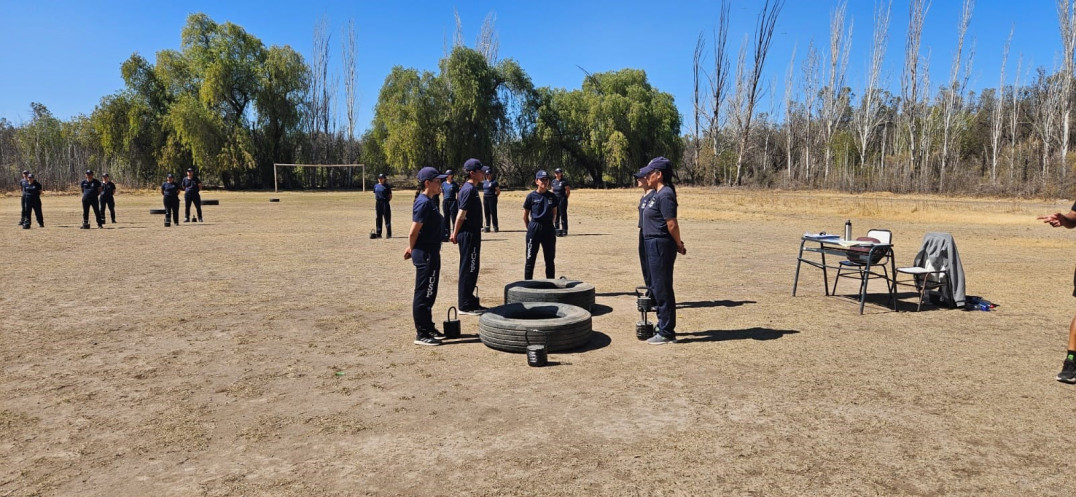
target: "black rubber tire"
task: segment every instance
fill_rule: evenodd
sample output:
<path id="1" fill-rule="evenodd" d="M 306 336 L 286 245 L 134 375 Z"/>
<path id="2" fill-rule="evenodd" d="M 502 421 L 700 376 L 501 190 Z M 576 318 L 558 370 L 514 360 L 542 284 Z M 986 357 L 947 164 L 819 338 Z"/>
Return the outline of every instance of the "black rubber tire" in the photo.
<path id="1" fill-rule="evenodd" d="M 523 302 L 554 302 L 574 305 L 587 310 L 591 309 L 595 300 L 595 287 L 591 284 L 576 280 L 562 279 L 537 279 L 531 280 L 516 281 L 505 286 L 504 293 L 504 300 L 506 304 Z"/>
<path id="2" fill-rule="evenodd" d="M 152 215 L 162 215 L 166 213 L 166 209 L 150 209 L 149 212 Z"/>
<path id="3" fill-rule="evenodd" d="M 510 352 L 525 352 L 528 344 L 546 345 L 548 351 L 553 352 L 577 348 L 589 342 L 592 335 L 592 318 L 590 312 L 580 307 L 568 304 L 552 302 L 523 302 L 503 305 L 487 310 L 479 319 L 479 338 L 489 348 Z"/>
<path id="4" fill-rule="evenodd" d="M 204 206 L 209 205 L 215 205 L 213 206 L 219 205 L 219 200 L 217 199 L 212 199 L 208 200 L 202 200 L 201 204 Z"/>
<path id="5" fill-rule="evenodd" d="M 271 198 L 270 197 L 269 202 L 280 202 L 280 199 L 278 198 Z"/>

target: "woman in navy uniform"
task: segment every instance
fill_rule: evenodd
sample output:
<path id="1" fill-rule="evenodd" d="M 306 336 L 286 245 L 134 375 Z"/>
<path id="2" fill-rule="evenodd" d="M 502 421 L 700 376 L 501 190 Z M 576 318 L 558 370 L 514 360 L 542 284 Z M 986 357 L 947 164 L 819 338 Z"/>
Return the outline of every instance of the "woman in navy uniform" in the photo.
<path id="1" fill-rule="evenodd" d="M 378 184 L 374 186 L 376 221 L 376 238 L 382 238 L 382 228 L 384 223 L 386 238 L 391 238 L 392 233 L 391 226 L 391 211 L 389 202 L 391 201 L 392 195 L 391 187 L 387 183 L 387 177 L 383 174 L 378 174 L 377 178 Z"/>
<path id="2" fill-rule="evenodd" d="M 484 166 L 483 171 L 485 179 L 482 183 L 484 211 L 485 219 L 485 227 L 484 231 L 488 233 L 492 227 L 493 232 L 499 232 L 498 213 L 498 199 L 500 192 L 499 184 L 494 178 L 493 172 L 488 166 Z"/>
<path id="3" fill-rule="evenodd" d="M 441 264 L 440 257 L 443 219 L 433 198 L 440 194 L 442 181 L 448 175 L 441 175 L 434 167 L 424 167 L 417 174 L 421 190 L 414 203 L 413 208 L 412 224 L 408 235 L 409 245 L 404 254 L 404 260 L 411 259 L 416 269 L 416 276 L 413 300 L 413 318 L 416 330 L 415 345 L 440 345 L 444 336 L 436 330 L 432 317 L 432 308 L 437 296 Z"/>
<path id="4" fill-rule="evenodd" d="M 442 182 L 442 190 L 444 195 L 442 213 L 444 218 L 443 235 L 443 240 L 448 241 L 450 237 L 455 219 L 458 212 L 458 205 L 457 198 L 460 186 L 454 180 L 454 174 L 452 170 L 445 171 L 446 176 L 446 180 Z"/>
<path id="5" fill-rule="evenodd" d="M 35 178 L 33 174 L 27 172 L 27 178 L 23 186 L 23 199 L 25 214 L 25 222 L 22 227 L 26 229 L 31 229 L 31 215 L 36 213 L 36 217 L 39 227 L 44 227 L 41 206 L 42 206 L 40 196 L 43 190 L 42 186 Z"/>
<path id="6" fill-rule="evenodd" d="M 98 198 L 101 192 L 101 182 L 94 178 L 94 172 L 86 169 L 85 174 L 86 178 L 80 182 L 80 188 L 82 192 L 83 222 L 81 229 L 89 229 L 90 225 L 88 219 L 89 209 L 93 208 L 95 221 L 99 228 L 103 228 L 103 218 L 99 207 Z"/>
<path id="7" fill-rule="evenodd" d="M 566 236 L 568 231 L 568 220 L 567 216 L 568 200 L 571 191 L 570 182 L 564 178 L 562 169 L 557 167 L 554 171 L 555 178 L 551 182 L 552 193 L 555 195 L 557 202 L 557 215 L 554 221 L 557 236 Z"/>
<path id="8" fill-rule="evenodd" d="M 172 173 L 168 173 L 165 181 L 162 185 L 161 190 L 165 212 L 165 221 L 164 226 L 169 227 L 173 221 L 178 227 L 179 223 L 178 217 L 179 209 L 179 197 L 180 185 L 176 183 Z"/>
<path id="9" fill-rule="evenodd" d="M 188 168 L 186 172 L 186 176 L 182 181 L 181 186 L 184 192 L 185 208 L 184 222 L 191 222 L 190 210 L 191 204 L 195 204 L 197 217 L 195 219 L 196 222 L 203 222 L 202 215 L 202 206 L 200 196 L 201 180 L 195 176 L 194 168 Z"/>
<path id="10" fill-rule="evenodd" d="M 472 158 L 465 161 L 464 168 L 468 179 L 462 184 L 458 197 L 459 209 L 450 239 L 453 244 L 458 244 L 460 253 L 460 266 L 458 282 L 458 310 L 460 314 L 476 315 L 486 312 L 486 308 L 481 306 L 478 298 L 475 294 L 480 266 L 483 207 L 479 197 L 478 185 L 484 175 L 482 163 L 478 159 Z"/>
<path id="11" fill-rule="evenodd" d="M 21 213 L 19 225 L 21 227 L 25 227 L 29 218 L 27 207 L 27 197 L 25 189 L 28 183 L 28 177 L 30 174 L 29 170 L 22 170 L 22 177 L 19 183 L 20 189 L 23 193 L 21 200 Z"/>
<path id="12" fill-rule="evenodd" d="M 114 225 L 116 221 L 115 214 L 115 207 L 114 196 L 116 189 L 116 185 L 112 182 L 108 173 L 104 173 L 99 200 L 102 224 L 105 221 L 106 207 L 111 215 L 111 221 Z"/>
<path id="13" fill-rule="evenodd" d="M 650 189 L 644 175 L 641 171 L 634 174 L 637 181 L 637 185 L 644 191 L 638 207 L 639 213 L 638 226 L 639 230 L 638 245 L 638 250 L 642 273 L 644 281 L 644 285 L 649 289 L 651 284 L 651 280 L 648 266 L 642 229 L 644 207 L 646 206 L 650 199 L 653 191 Z"/>
<path id="14" fill-rule="evenodd" d="M 550 179 L 548 173 L 544 170 L 539 170 L 535 176 L 536 190 L 528 193 L 523 204 L 523 219 L 526 229 L 526 253 L 524 273 L 524 280 L 531 280 L 533 276 L 538 246 L 541 246 L 545 263 L 545 270 L 546 278 L 553 279 L 555 272 L 556 234 L 554 226 L 554 220 L 557 215 L 557 200 L 554 194 L 549 191 Z"/>
<path id="15" fill-rule="evenodd" d="M 643 208 L 642 217 L 642 231 L 647 261 L 651 282 L 649 287 L 658 318 L 656 333 L 647 343 L 657 345 L 675 342 L 676 310 L 675 295 L 673 289 L 673 267 L 677 253 L 686 254 L 677 219 L 677 196 L 671 182 L 672 178 L 671 162 L 663 157 L 656 157 L 637 173 L 644 178 L 653 192 Z"/>

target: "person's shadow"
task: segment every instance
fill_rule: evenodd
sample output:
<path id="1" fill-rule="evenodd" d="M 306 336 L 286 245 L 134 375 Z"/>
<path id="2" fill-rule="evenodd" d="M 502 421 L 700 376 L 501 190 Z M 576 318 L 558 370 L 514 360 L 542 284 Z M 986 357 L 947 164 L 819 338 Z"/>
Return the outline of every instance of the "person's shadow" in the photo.
<path id="1" fill-rule="evenodd" d="M 678 309 L 697 308 L 729 307 L 738 307 L 747 304 L 754 304 L 758 302 L 754 301 L 742 301 L 720 300 L 715 300 L 713 301 L 678 302 L 676 306 Z"/>
<path id="2" fill-rule="evenodd" d="M 799 331 L 793 330 L 782 330 L 757 327 L 748 329 L 732 330 L 712 330 L 697 332 L 677 333 L 677 343 L 706 342 L 713 342 L 733 340 L 743 340 L 747 339 L 756 340 L 771 340 L 778 339 L 786 335 L 799 333 Z"/>

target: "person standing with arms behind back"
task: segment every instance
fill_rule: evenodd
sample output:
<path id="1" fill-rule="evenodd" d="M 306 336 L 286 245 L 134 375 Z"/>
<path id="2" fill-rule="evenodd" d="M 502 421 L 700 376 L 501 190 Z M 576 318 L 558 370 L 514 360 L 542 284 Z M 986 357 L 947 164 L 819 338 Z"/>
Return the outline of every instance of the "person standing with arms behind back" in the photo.
<path id="1" fill-rule="evenodd" d="M 415 345 L 440 345 L 443 337 L 436 329 L 432 317 L 432 309 L 437 297 L 441 264 L 440 253 L 442 241 L 443 219 L 437 208 L 434 198 L 441 193 L 442 181 L 448 176 L 440 174 L 434 167 L 424 167 L 417 174 L 421 188 L 413 206 L 412 224 L 408 238 L 409 247 L 405 250 L 404 259 L 411 259 L 416 269 L 416 276 L 413 303 L 413 318 L 416 330 Z"/>
<path id="2" fill-rule="evenodd" d="M 498 199 L 500 192 L 499 184 L 494 178 L 493 172 L 488 166 L 484 166 L 483 171 L 485 179 L 482 183 L 484 211 L 486 225 L 484 231 L 488 233 L 492 227 L 493 232 L 499 232 L 498 213 Z"/>
<path id="3" fill-rule="evenodd" d="M 377 177 L 378 184 L 374 186 L 376 221 L 376 238 L 381 238 L 383 233 L 382 229 L 384 224 L 386 238 L 392 238 L 390 202 L 392 198 L 392 192 L 391 188 L 387 183 L 387 178 L 385 174 L 381 173 Z"/>
<path id="4" fill-rule="evenodd" d="M 190 210 L 191 204 L 195 204 L 197 217 L 195 219 L 196 222 L 204 222 L 202 218 L 202 206 L 200 197 L 201 181 L 195 174 L 193 168 L 188 168 L 186 172 L 186 177 L 183 178 L 181 186 L 184 192 L 185 208 L 185 215 L 184 222 L 191 222 Z"/>
<path id="5" fill-rule="evenodd" d="M 25 188 L 29 182 L 28 180 L 30 174 L 29 170 L 22 170 L 22 176 L 19 183 L 20 189 L 23 193 L 21 200 L 21 213 L 19 226 L 25 228 L 25 225 L 29 219 L 27 207 L 27 196 Z"/>
<path id="6" fill-rule="evenodd" d="M 544 170 L 539 170 L 535 177 L 536 190 L 529 193 L 523 202 L 523 219 L 526 230 L 526 252 L 524 274 L 524 280 L 532 280 L 539 246 L 542 250 L 545 263 L 545 272 L 546 278 L 551 279 L 555 278 L 556 231 L 554 227 L 554 220 L 557 215 L 557 198 L 549 191 L 550 179 L 548 173 Z"/>
<path id="7" fill-rule="evenodd" d="M 663 157 L 657 157 L 639 171 L 653 191 L 643 210 L 642 227 L 647 263 L 651 281 L 650 292 L 658 317 L 655 335 L 647 340 L 648 344 L 659 345 L 676 342 L 676 304 L 673 286 L 673 267 L 677 253 L 686 255 L 686 249 L 680 235 L 680 230 L 677 220 L 677 196 L 671 181 L 672 173 L 671 162 Z"/>
<path id="8" fill-rule="evenodd" d="M 459 189 L 459 185 L 454 180 L 454 174 L 452 170 L 446 170 L 446 180 L 442 182 L 442 190 L 444 195 L 442 213 L 444 218 L 443 235 L 443 241 L 448 241 L 453 230 L 453 226 L 458 210 L 458 204 L 457 200 Z"/>
<path id="9" fill-rule="evenodd" d="M 179 211 L 179 195 L 180 185 L 176 183 L 172 173 L 168 173 L 165 181 L 162 185 L 161 190 L 165 212 L 165 218 L 164 227 L 170 227 L 173 221 L 178 227 L 179 223 L 178 213 Z"/>
<path id="10" fill-rule="evenodd" d="M 486 312 L 486 308 L 481 306 L 478 298 L 475 294 L 480 266 L 483 207 L 479 197 L 478 184 L 484 176 L 482 163 L 478 159 L 472 158 L 465 162 L 464 169 L 468 179 L 462 184 L 458 197 L 459 209 L 450 239 L 453 244 L 458 244 L 460 253 L 460 266 L 458 282 L 458 310 L 460 314 L 476 315 Z"/>
<path id="11" fill-rule="evenodd" d="M 552 191 L 557 201 L 557 218 L 553 221 L 557 236 L 567 236 L 568 230 L 568 219 L 567 215 L 568 203 L 568 199 L 571 190 L 570 183 L 564 176 L 562 168 L 555 168 L 554 173 L 555 178 L 552 181 Z"/>
<path id="12" fill-rule="evenodd" d="M 36 212 L 36 218 L 40 228 L 44 228 L 41 206 L 41 195 L 43 188 L 41 184 L 37 182 L 33 174 L 28 173 L 26 182 L 23 187 L 23 201 L 25 205 L 25 220 L 24 229 L 31 229 L 31 215 Z"/>
<path id="13" fill-rule="evenodd" d="M 649 186 L 644 174 L 642 172 L 638 172 L 634 175 L 637 181 L 637 185 L 644 191 L 638 207 L 639 213 L 638 227 L 639 229 L 638 250 L 644 282 L 648 292 L 651 287 L 651 282 L 642 229 L 643 225 L 643 216 L 644 210 L 652 195 L 652 191 Z"/>
<path id="14" fill-rule="evenodd" d="M 80 188 L 82 192 L 83 222 L 81 229 L 89 229 L 90 225 L 88 219 L 88 214 L 91 207 L 94 213 L 95 220 L 99 228 L 103 228 L 103 218 L 100 211 L 98 198 L 101 192 L 101 182 L 94 178 L 94 172 L 86 169 L 85 174 L 86 178 L 80 182 Z"/>
<path id="15" fill-rule="evenodd" d="M 115 214 L 115 207 L 114 196 L 116 189 L 115 183 L 111 181 L 110 175 L 107 172 L 102 175 L 103 180 L 99 200 L 102 224 L 104 222 L 107 208 L 111 215 L 111 221 L 114 225 L 116 221 Z"/>
<path id="16" fill-rule="evenodd" d="M 1063 363 L 1063 369 L 1056 377 L 1057 381 L 1070 384 L 1076 384 L 1076 317 L 1074 317 L 1069 326 L 1068 340 L 1066 357 Z M 1053 227 L 1063 227 L 1069 229 L 1076 227 L 1076 204 L 1075 202 L 1068 213 L 1056 213 L 1045 216 L 1041 216 L 1036 218 Z M 1074 287 L 1073 296 L 1076 297 L 1076 273 L 1074 273 Z"/>

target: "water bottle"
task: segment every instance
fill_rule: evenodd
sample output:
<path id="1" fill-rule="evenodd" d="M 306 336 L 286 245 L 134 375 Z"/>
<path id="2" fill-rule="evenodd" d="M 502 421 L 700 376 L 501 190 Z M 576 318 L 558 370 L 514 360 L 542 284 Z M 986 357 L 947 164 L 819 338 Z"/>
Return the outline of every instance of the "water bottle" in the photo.
<path id="1" fill-rule="evenodd" d="M 989 304 L 983 303 L 979 303 L 977 306 L 978 310 L 983 311 L 990 311 L 990 307 Z"/>
<path id="2" fill-rule="evenodd" d="M 844 240 L 851 240 L 852 236 L 852 228 L 851 221 L 847 220 L 844 227 Z"/>

